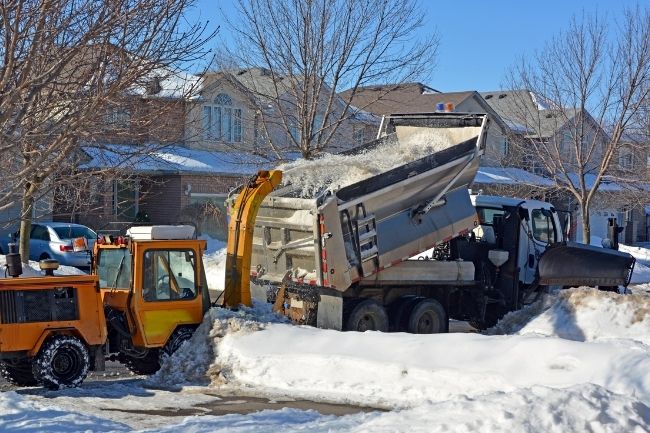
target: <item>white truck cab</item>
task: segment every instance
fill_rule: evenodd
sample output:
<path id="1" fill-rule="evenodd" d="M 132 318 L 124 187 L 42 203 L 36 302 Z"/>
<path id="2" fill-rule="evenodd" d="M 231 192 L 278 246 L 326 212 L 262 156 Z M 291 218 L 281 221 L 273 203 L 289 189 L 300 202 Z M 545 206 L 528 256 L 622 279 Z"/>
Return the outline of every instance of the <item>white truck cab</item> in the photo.
<path id="1" fill-rule="evenodd" d="M 471 195 L 472 203 L 476 209 L 479 220 L 479 224 L 473 231 L 478 240 L 495 243 L 494 225 L 505 216 L 505 208 L 519 208 L 522 214 L 519 238 L 520 246 L 518 250 L 519 276 L 520 282 L 524 284 L 531 284 L 535 278 L 539 259 L 549 245 L 566 240 L 563 232 L 558 213 L 550 203 L 537 200 L 528 200 L 506 197 L 475 194 Z"/>

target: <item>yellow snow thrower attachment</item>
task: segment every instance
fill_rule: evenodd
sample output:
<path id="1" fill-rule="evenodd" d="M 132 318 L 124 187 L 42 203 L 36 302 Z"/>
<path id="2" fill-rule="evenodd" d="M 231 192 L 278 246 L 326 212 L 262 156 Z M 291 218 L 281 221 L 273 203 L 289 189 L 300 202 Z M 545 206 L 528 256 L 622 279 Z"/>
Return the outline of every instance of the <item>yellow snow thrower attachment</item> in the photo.
<path id="1" fill-rule="evenodd" d="M 259 171 L 243 188 L 236 199 L 232 208 L 228 230 L 227 254 L 225 274 L 225 285 L 223 307 L 235 307 L 239 305 L 252 306 L 250 286 L 250 272 L 254 226 L 257 213 L 264 198 L 281 182 L 282 172 L 278 170 Z"/>

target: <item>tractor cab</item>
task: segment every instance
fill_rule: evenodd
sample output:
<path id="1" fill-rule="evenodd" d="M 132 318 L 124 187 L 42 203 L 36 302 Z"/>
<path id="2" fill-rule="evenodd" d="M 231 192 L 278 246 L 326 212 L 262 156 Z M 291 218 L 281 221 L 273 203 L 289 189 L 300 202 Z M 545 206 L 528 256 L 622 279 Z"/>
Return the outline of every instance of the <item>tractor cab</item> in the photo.
<path id="1" fill-rule="evenodd" d="M 138 359 L 146 358 L 147 351 L 162 349 L 172 340 L 179 329 L 194 330 L 201 322 L 204 314 L 211 306 L 202 258 L 206 245 L 206 240 L 196 239 L 194 226 L 178 226 L 138 226 L 130 228 L 124 237 L 100 236 L 95 244 L 93 274 L 97 275 L 108 322 L 110 352 L 119 352 Z M 149 368 L 137 369 L 146 373 Z"/>

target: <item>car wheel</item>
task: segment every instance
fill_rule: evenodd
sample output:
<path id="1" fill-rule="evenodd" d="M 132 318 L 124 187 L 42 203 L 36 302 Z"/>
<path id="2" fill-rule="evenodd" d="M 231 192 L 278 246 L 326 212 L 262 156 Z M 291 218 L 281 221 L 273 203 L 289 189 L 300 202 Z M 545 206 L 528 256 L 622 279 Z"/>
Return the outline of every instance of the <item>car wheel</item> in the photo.
<path id="1" fill-rule="evenodd" d="M 34 359 L 32 372 L 37 381 L 47 388 L 54 390 L 64 388 L 70 388 L 79 386 L 86 377 L 90 366 L 90 358 L 88 350 L 84 343 L 76 337 L 71 335 L 56 335 L 47 340 L 43 345 L 37 356 Z"/>
<path id="2" fill-rule="evenodd" d="M 42 253 L 39 258 L 39 261 L 43 260 L 47 260 L 51 258 L 48 253 Z"/>

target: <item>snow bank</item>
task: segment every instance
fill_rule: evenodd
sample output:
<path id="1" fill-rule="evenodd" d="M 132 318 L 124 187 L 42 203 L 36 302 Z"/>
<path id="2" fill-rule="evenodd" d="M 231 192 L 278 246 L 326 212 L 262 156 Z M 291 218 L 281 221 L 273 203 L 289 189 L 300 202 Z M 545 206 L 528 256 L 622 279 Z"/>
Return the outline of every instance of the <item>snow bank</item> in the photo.
<path id="1" fill-rule="evenodd" d="M 628 339 L 637 341 L 650 346 L 650 297 L 642 295 L 621 295 L 610 292 L 605 292 L 590 288 L 578 288 L 560 292 L 555 302 L 545 311 L 533 319 L 520 330 L 519 334 L 535 334 L 558 337 L 578 341 L 595 341 L 613 339 Z"/>
<path id="2" fill-rule="evenodd" d="M 30 261 L 28 266 L 23 265 L 23 273 L 21 276 L 22 278 L 38 276 L 43 276 L 44 272 L 40 270 L 39 266 L 39 262 L 35 261 Z M 75 267 L 67 266 L 60 265 L 58 270 L 54 271 L 54 275 L 85 275 L 86 273 Z M 8 278 L 5 274 L 6 259 L 6 255 L 0 255 L 0 278 Z"/>
<path id="3" fill-rule="evenodd" d="M 438 131 L 433 130 L 414 134 L 407 139 L 402 141 L 388 140 L 375 148 L 356 155 L 339 155 L 327 154 L 317 160 L 299 160 L 281 165 L 277 168 L 283 171 L 283 184 L 289 184 L 299 187 L 299 195 L 306 198 L 311 197 L 325 190 L 333 191 L 424 157 L 448 147 L 452 144 L 447 137 L 442 137 Z"/>
<path id="4" fill-rule="evenodd" d="M 207 281 L 209 289 L 218 290 L 224 290 L 225 277 L 226 249 L 222 248 L 213 252 L 204 254 L 203 258 L 203 262 L 205 269 Z"/>
<path id="5" fill-rule="evenodd" d="M 491 336 L 467 334 L 414 335 L 399 333 L 357 332 L 342 332 L 270 322 L 271 314 L 259 308 L 234 312 L 218 309 L 211 310 L 192 342 L 179 350 L 152 380 L 156 383 L 167 385 L 210 381 L 212 386 L 237 390 L 245 389 L 273 396 L 280 395 L 333 402 L 395 408 L 411 408 L 426 402 L 439 402 L 461 396 L 473 398 L 496 392 L 510 392 L 535 386 L 566 388 L 578 385 L 593 384 L 604 387 L 609 391 L 633 396 L 646 404 L 650 404 L 650 353 L 645 346 L 627 340 L 584 342 L 535 335 L 532 330 L 525 335 Z M 581 305 L 590 306 L 583 296 Z"/>
<path id="6" fill-rule="evenodd" d="M 272 324 L 257 332 L 225 334 L 217 344 L 215 368 L 211 369 L 213 384 L 223 383 L 254 388 L 271 393 L 289 394 L 298 397 L 347 403 L 391 407 L 411 407 L 426 401 L 442 401 L 461 395 L 472 397 L 499 391 L 508 392 L 537 385 L 559 388 L 588 383 L 600 385 L 614 392 L 632 395 L 650 404 L 650 353 L 631 344 L 615 343 L 587 343 L 530 335 L 493 337 L 472 334 L 422 335 L 367 333 L 346 333 L 276 324 Z"/>
<path id="7" fill-rule="evenodd" d="M 223 337 L 227 335 L 241 335 L 260 330 L 273 323 L 286 322 L 286 318 L 273 313 L 269 304 L 255 300 L 252 308 L 241 307 L 237 312 L 223 308 L 212 308 L 206 314 L 201 324 L 189 341 L 170 357 L 165 359 L 159 371 L 146 382 L 153 386 L 164 386 L 188 384 L 209 384 L 211 374 L 219 374 L 219 363 L 215 363 L 215 353 L 218 357 L 218 347 Z"/>

